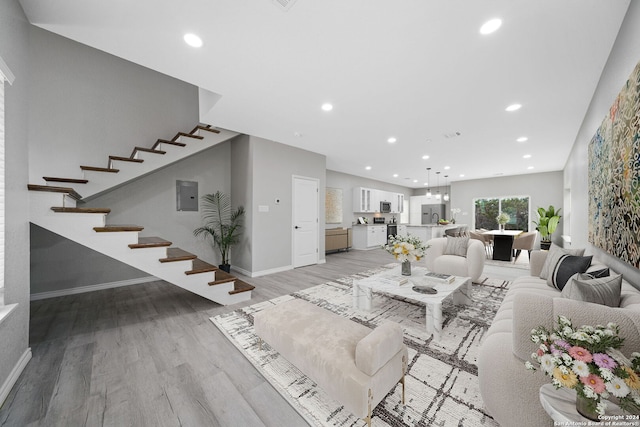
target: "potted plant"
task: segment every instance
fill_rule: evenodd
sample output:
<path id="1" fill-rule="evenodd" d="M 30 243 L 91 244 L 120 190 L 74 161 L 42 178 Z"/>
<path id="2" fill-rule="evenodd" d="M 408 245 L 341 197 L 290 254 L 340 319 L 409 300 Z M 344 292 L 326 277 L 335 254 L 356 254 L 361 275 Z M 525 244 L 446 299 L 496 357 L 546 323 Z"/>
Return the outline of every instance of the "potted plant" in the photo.
<path id="1" fill-rule="evenodd" d="M 220 269 L 228 273 L 230 272 L 229 256 L 231 247 L 239 241 L 242 225 L 242 220 L 245 213 L 244 207 L 240 206 L 233 212 L 229 196 L 219 191 L 215 193 L 202 196 L 201 200 L 203 225 L 193 231 L 194 236 L 204 236 L 205 239 L 210 238 L 214 247 L 219 249 L 221 257 Z"/>
<path id="2" fill-rule="evenodd" d="M 541 207 L 536 210 L 539 217 L 539 222 L 533 221 L 536 226 L 536 230 L 541 234 L 541 250 L 549 250 L 551 243 L 551 236 L 558 226 L 561 216 L 559 215 L 560 209 L 556 211 L 553 205 L 550 205 L 548 209 L 545 209 Z"/>

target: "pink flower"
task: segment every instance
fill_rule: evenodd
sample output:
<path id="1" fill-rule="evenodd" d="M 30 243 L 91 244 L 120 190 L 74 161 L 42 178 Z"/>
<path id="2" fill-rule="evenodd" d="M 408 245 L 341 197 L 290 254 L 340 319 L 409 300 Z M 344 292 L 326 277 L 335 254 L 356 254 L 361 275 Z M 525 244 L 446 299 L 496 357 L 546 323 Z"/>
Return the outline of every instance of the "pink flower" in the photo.
<path id="1" fill-rule="evenodd" d="M 593 360 L 599 368 L 611 369 L 616 368 L 617 364 L 609 355 L 602 353 L 594 353 L 593 356 Z"/>
<path id="2" fill-rule="evenodd" d="M 588 363 L 592 362 L 593 358 L 590 352 L 587 350 L 583 348 L 578 346 L 574 346 L 569 349 L 569 353 L 574 359 L 582 361 L 586 363 Z"/>
<path id="3" fill-rule="evenodd" d="M 604 392 L 606 388 L 603 380 L 598 376 L 594 374 L 589 374 L 588 376 L 582 377 L 581 376 L 580 380 L 585 386 L 589 386 L 594 392 L 599 394 Z"/>
<path id="4" fill-rule="evenodd" d="M 544 356 L 544 351 L 542 349 L 538 349 L 537 352 L 537 354 L 540 358 L 543 354 Z"/>

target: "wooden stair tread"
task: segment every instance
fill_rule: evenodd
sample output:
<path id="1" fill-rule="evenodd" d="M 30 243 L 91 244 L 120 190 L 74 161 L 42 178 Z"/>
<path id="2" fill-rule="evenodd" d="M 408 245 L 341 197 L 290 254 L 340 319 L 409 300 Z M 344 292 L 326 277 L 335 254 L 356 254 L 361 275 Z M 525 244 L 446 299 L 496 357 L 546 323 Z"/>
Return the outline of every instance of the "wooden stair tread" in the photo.
<path id="1" fill-rule="evenodd" d="M 48 182 L 64 182 L 69 183 L 84 184 L 88 183 L 88 180 L 86 179 L 63 178 L 56 177 L 43 177 L 44 180 Z"/>
<path id="2" fill-rule="evenodd" d="M 240 280 L 236 279 L 235 283 L 234 284 L 234 290 L 230 291 L 229 292 L 230 295 L 251 291 L 256 287 Z"/>
<path id="3" fill-rule="evenodd" d="M 204 139 L 204 137 L 199 135 L 193 135 L 189 133 L 183 132 L 178 132 L 171 141 L 175 141 L 179 138 L 183 136 L 183 137 L 187 137 L 196 139 L 200 139 L 200 140 Z"/>
<path id="4" fill-rule="evenodd" d="M 150 248 L 157 247 L 167 247 L 172 245 L 172 242 L 166 240 L 159 237 L 139 237 L 137 244 L 129 244 L 128 247 L 132 249 Z"/>
<path id="5" fill-rule="evenodd" d="M 93 227 L 94 231 L 99 232 L 129 232 L 138 231 L 136 232 L 142 231 L 145 227 L 134 225 L 108 225 L 101 227 Z"/>
<path id="6" fill-rule="evenodd" d="M 111 173 L 118 173 L 119 171 L 118 169 L 108 168 L 97 167 L 89 166 L 80 166 L 81 170 L 86 171 L 106 172 Z"/>
<path id="7" fill-rule="evenodd" d="M 162 155 L 166 154 L 166 151 L 153 149 L 153 148 L 140 147 L 136 146 L 133 151 L 132 153 L 132 157 L 134 156 L 136 152 L 144 152 L 158 154 Z"/>
<path id="8" fill-rule="evenodd" d="M 112 161 L 119 161 L 130 162 L 141 163 L 145 161 L 142 159 L 137 159 L 128 157 L 114 156 L 109 156 L 109 160 Z"/>
<path id="9" fill-rule="evenodd" d="M 166 144 L 173 145 L 177 146 L 184 147 L 187 145 L 185 143 L 167 140 L 162 139 L 158 139 L 154 145 L 153 144 L 153 149 L 154 149 L 160 144 Z"/>
<path id="10" fill-rule="evenodd" d="M 159 260 L 161 263 L 170 262 L 190 260 L 196 259 L 198 257 L 195 255 L 190 253 L 179 248 L 167 248 L 167 257 Z"/>
<path id="11" fill-rule="evenodd" d="M 216 280 L 208 283 L 211 286 L 219 284 L 231 282 L 236 280 L 238 279 L 234 276 L 224 271 L 219 269 L 216 273 Z"/>
<path id="12" fill-rule="evenodd" d="M 76 200 L 80 200 L 82 198 L 73 188 L 67 187 L 50 186 L 46 185 L 40 185 L 28 184 L 28 190 L 33 191 L 51 192 L 60 193 L 64 193 Z"/>
<path id="13" fill-rule="evenodd" d="M 57 213 L 74 213 L 107 214 L 112 211 L 108 208 L 89 208 L 67 207 L 51 207 L 51 210 Z"/>
<path id="14" fill-rule="evenodd" d="M 218 134 L 220 133 L 220 130 L 214 128 L 209 126 L 197 125 L 190 133 L 192 134 L 198 130 L 203 130 Z"/>
<path id="15" fill-rule="evenodd" d="M 193 261 L 191 270 L 185 272 L 185 274 L 189 275 L 203 273 L 218 271 L 218 268 L 196 257 Z"/>

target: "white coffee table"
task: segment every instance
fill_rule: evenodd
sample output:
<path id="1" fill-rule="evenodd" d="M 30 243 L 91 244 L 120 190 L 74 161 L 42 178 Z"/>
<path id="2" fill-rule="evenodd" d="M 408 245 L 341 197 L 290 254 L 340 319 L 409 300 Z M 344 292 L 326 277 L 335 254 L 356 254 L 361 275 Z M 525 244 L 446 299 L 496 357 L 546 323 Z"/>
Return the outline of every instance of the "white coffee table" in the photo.
<path id="1" fill-rule="evenodd" d="M 430 280 L 424 277 L 427 269 L 420 267 L 412 267 L 412 276 L 401 276 L 400 264 L 392 269 L 359 280 L 355 280 L 353 284 L 353 307 L 364 310 L 371 310 L 372 292 L 389 294 L 425 304 L 426 332 L 433 335 L 434 340 L 440 340 L 442 328 L 442 303 L 445 298 L 452 296 L 455 305 L 465 305 L 470 303 L 471 279 L 467 277 L 456 277 L 453 283 L 441 283 Z M 436 289 L 437 294 L 426 294 L 417 292 L 412 289 L 416 285 L 429 285 Z M 402 285 L 396 283 L 402 278 L 407 278 L 408 282 Z"/>

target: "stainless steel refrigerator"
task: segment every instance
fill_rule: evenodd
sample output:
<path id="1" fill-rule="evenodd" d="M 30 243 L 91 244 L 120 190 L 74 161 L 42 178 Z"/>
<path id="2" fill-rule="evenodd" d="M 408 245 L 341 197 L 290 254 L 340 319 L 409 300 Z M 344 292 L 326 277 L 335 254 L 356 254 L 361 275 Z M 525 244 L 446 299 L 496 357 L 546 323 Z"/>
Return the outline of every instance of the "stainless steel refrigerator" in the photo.
<path id="1" fill-rule="evenodd" d="M 422 219 L 421 224 L 433 224 L 437 223 L 441 219 L 446 219 L 445 212 L 446 204 L 434 204 L 430 205 L 423 204 L 421 207 L 422 214 L 421 217 Z"/>

